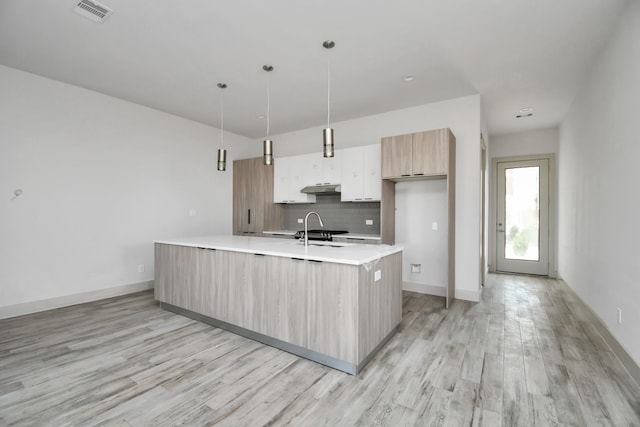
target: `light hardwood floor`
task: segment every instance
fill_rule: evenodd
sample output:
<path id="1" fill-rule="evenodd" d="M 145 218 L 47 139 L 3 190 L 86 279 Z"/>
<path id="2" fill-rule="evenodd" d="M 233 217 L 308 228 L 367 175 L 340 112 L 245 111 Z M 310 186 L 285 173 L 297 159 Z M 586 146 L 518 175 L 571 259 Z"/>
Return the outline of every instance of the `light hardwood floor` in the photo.
<path id="1" fill-rule="evenodd" d="M 400 331 L 356 378 L 275 349 L 159 309 L 151 291 L 0 321 L 0 425 L 226 425 L 367 426 L 376 425 L 521 426 L 544 425 L 640 425 L 640 390 L 596 332 L 589 312 L 562 282 L 528 277 L 490 275 L 480 303 L 476 304 L 457 300 L 445 311 L 443 298 L 404 293 L 404 312 Z"/>

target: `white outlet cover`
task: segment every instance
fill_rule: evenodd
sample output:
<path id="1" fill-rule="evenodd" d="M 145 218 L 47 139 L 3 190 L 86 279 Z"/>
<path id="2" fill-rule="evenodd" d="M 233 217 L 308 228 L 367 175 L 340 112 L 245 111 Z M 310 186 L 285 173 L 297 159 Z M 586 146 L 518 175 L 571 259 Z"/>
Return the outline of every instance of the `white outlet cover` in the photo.
<path id="1" fill-rule="evenodd" d="M 192 209 L 189 210 L 189 216 L 194 217 L 197 215 L 197 210 L 192 208 Z"/>
<path id="2" fill-rule="evenodd" d="M 378 281 L 381 280 L 381 270 L 376 270 L 374 273 L 374 281 Z"/>
<path id="3" fill-rule="evenodd" d="M 432 229 L 433 231 L 437 231 L 438 229 L 438 222 L 432 222 Z"/>
<path id="4" fill-rule="evenodd" d="M 298 218 L 297 221 L 298 224 L 302 224 L 304 222 L 302 218 Z"/>
<path id="5" fill-rule="evenodd" d="M 369 219 L 367 219 L 366 221 L 365 219 L 365 224 L 368 225 L 373 225 L 373 220 Z"/>

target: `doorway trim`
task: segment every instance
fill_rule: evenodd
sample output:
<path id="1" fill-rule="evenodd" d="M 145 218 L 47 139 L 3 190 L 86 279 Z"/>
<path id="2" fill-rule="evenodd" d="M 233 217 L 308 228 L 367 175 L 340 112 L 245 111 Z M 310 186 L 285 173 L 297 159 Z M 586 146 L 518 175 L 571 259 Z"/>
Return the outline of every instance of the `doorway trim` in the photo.
<path id="1" fill-rule="evenodd" d="M 512 162 L 532 160 L 548 160 L 549 164 L 548 188 L 549 200 L 549 237 L 548 241 L 549 271 L 548 276 L 551 278 L 557 278 L 557 261 L 556 257 L 557 249 L 557 231 L 556 227 L 557 221 L 557 203 L 556 198 L 557 192 L 556 169 L 556 156 L 553 152 L 544 154 L 491 158 L 490 208 L 491 206 L 489 229 L 489 272 L 496 273 L 497 249 L 497 223 L 498 163 L 505 162 Z"/>

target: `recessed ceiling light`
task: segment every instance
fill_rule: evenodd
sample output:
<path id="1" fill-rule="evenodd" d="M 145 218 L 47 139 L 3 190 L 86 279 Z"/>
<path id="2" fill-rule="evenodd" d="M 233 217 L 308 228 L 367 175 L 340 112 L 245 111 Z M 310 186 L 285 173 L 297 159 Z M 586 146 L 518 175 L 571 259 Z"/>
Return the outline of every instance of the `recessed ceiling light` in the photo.
<path id="1" fill-rule="evenodd" d="M 401 79 L 406 82 L 410 82 L 414 80 L 415 78 L 415 76 L 413 75 L 406 75 Z"/>
<path id="2" fill-rule="evenodd" d="M 533 116 L 534 107 L 524 107 L 519 110 L 519 114 L 516 115 L 516 118 L 524 118 Z"/>

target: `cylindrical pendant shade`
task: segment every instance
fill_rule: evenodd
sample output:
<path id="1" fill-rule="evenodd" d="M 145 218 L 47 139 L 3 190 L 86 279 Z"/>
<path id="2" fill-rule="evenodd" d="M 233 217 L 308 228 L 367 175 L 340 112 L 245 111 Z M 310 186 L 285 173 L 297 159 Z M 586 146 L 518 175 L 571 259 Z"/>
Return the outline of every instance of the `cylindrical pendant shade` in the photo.
<path id="1" fill-rule="evenodd" d="M 324 128 L 323 131 L 323 151 L 324 157 L 334 157 L 334 132 L 333 128 Z"/>
<path id="2" fill-rule="evenodd" d="M 226 149 L 218 149 L 217 154 L 217 170 L 220 171 L 225 171 L 226 169 Z"/>
<path id="3" fill-rule="evenodd" d="M 273 163 L 273 141 L 266 138 L 263 142 L 264 161 L 264 165 L 272 165 Z"/>

